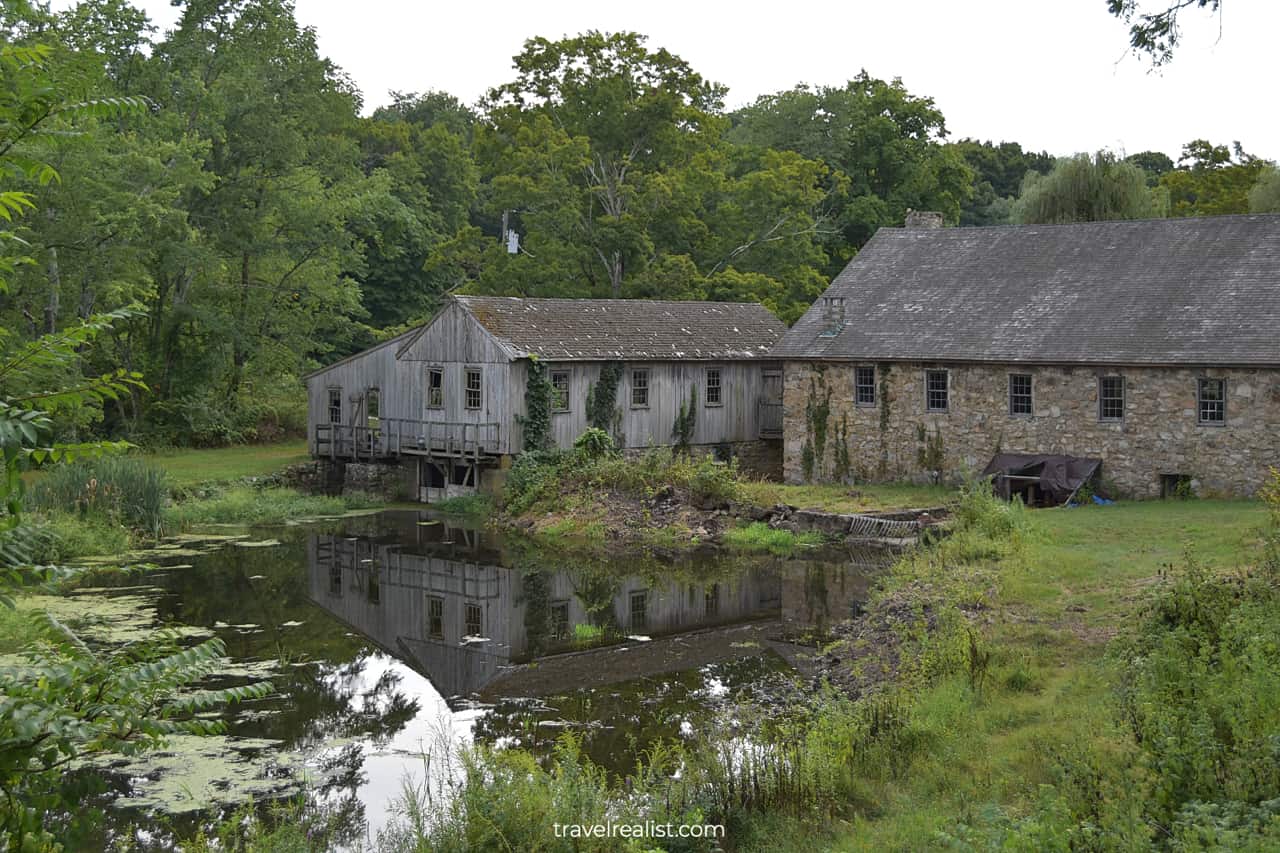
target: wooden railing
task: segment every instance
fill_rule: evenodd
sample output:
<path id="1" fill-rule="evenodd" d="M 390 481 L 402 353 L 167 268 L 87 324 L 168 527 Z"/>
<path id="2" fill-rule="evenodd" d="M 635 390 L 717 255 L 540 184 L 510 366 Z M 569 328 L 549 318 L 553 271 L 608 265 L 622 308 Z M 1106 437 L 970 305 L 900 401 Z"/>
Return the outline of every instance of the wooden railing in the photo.
<path id="1" fill-rule="evenodd" d="M 381 418 L 372 427 L 332 423 L 315 425 L 315 455 L 346 459 L 369 459 L 395 457 L 405 454 L 437 455 L 475 458 L 499 453 L 500 424 L 496 423 L 464 423 L 429 421 L 395 418 Z"/>
<path id="2" fill-rule="evenodd" d="M 763 400 L 759 402 L 760 422 L 760 437 L 780 437 L 783 432 L 783 405 L 781 401 L 769 401 Z"/>

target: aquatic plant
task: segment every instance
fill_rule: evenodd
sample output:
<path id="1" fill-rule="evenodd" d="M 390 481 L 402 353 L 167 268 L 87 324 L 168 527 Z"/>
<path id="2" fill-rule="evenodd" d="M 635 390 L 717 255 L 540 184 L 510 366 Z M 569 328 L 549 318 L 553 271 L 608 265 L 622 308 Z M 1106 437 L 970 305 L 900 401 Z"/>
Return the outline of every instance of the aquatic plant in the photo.
<path id="1" fill-rule="evenodd" d="M 169 496 L 170 484 L 164 471 L 139 456 L 117 456 L 83 460 L 53 467 L 45 473 L 28 494 L 28 506 L 36 510 L 68 512 L 126 526 L 157 538 L 163 531 L 165 506 Z"/>

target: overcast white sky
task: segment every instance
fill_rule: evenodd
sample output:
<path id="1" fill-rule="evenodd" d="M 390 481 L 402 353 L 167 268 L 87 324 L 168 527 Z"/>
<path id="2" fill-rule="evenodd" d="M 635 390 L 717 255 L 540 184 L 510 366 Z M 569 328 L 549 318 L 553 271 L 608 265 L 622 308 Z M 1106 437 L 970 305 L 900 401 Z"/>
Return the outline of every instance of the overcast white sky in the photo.
<path id="1" fill-rule="evenodd" d="M 1105 0 L 849 0 L 838 3 L 723 3 L 659 0 L 630 3 L 575 0 L 440 2 L 433 0 L 296 0 L 299 20 L 316 29 L 321 50 L 358 81 L 368 110 L 387 101 L 387 91 L 445 90 L 468 102 L 511 77 L 511 59 L 534 34 L 553 38 L 590 29 L 638 31 L 689 61 L 701 74 L 728 86 L 730 107 L 797 83 L 840 84 L 863 69 L 881 78 L 901 77 L 911 94 L 933 96 L 945 115 L 952 137 L 1018 141 L 1028 148 L 1059 154 L 1108 148 L 1124 153 L 1161 149 L 1176 159 L 1184 142 L 1201 137 L 1223 144 L 1239 139 L 1250 153 L 1280 159 L 1280 110 L 1277 106 L 1275 51 L 1280 28 L 1280 4 L 1271 0 L 1227 0 L 1221 20 L 1191 9 L 1184 13 L 1185 41 L 1170 67 L 1152 74 L 1147 62 L 1127 54 L 1127 28 L 1107 13 Z M 167 0 L 135 0 L 163 30 L 178 16 Z"/>

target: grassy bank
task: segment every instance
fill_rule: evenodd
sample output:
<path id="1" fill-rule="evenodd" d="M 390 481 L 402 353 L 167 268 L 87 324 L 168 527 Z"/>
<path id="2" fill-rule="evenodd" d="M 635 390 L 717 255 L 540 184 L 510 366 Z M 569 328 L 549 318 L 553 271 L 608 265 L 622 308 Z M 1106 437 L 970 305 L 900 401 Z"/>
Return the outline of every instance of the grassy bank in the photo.
<path id="1" fill-rule="evenodd" d="M 546 829 L 553 820 L 594 822 L 607 812 L 635 819 L 725 822 L 735 850 L 1032 849 L 1270 849 L 1280 838 L 1280 778 L 1271 745 L 1280 722 L 1280 665 L 1273 650 L 1280 631 L 1280 572 L 1265 507 L 1261 503 L 1190 501 L 1028 512 L 971 496 L 960 507 L 953 537 L 903 559 L 875 592 L 864 621 L 889 624 L 888 641 L 871 645 L 856 631 L 829 651 L 840 662 L 827 673 L 837 685 L 861 690 L 857 699 L 837 690 L 758 726 L 750 741 L 716 735 L 657 755 L 629 783 L 625 800 L 577 755 L 570 741 L 549 772 L 519 754 L 477 753 L 459 797 L 446 804 L 410 795 L 399 849 L 465 849 L 500 842 L 559 850 Z M 869 682 L 865 674 L 878 665 L 889 677 Z"/>
<path id="2" fill-rule="evenodd" d="M 954 488 L 940 485 L 901 483 L 861 483 L 854 485 L 828 483 L 795 485 L 762 480 L 747 480 L 742 483 L 742 499 L 761 506 L 783 504 L 835 513 L 858 513 L 934 507 L 954 502 L 956 495 Z"/>
<path id="3" fill-rule="evenodd" d="M 36 561 L 44 563 L 64 562 L 84 557 L 124 553 L 166 535 L 207 524 L 270 525 L 292 519 L 334 515 L 383 504 L 379 498 L 357 493 L 333 497 L 304 494 L 290 488 L 253 486 L 253 479 L 278 471 L 282 466 L 305 459 L 305 447 L 300 441 L 278 445 L 178 451 L 155 454 L 138 453 L 61 465 L 31 481 L 25 503 L 41 533 Z"/>
<path id="4" fill-rule="evenodd" d="M 166 474 L 173 485 L 181 487 L 205 483 L 227 482 L 246 478 L 270 475 L 289 465 L 305 462 L 309 459 L 306 441 L 299 439 L 264 445 L 244 445 L 204 449 L 175 449 L 145 453 L 145 458 Z"/>

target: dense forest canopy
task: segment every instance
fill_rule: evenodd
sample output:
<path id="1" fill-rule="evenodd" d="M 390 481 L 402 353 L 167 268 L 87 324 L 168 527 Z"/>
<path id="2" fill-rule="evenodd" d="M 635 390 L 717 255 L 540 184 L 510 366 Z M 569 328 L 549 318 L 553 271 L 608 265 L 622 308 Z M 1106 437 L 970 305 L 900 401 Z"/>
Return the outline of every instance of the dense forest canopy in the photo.
<path id="1" fill-rule="evenodd" d="M 392 93 L 391 104 L 362 117 L 362 93 L 318 51 L 315 33 L 299 25 L 288 0 L 187 0 L 174 30 L 159 37 L 142 13 L 123 0 L 87 0 L 63 12 L 17 2 L 3 5 L 0 38 L 13 47 L 44 45 L 50 50 L 45 82 L 74 99 L 144 98 L 149 110 L 40 118 L 41 132 L 17 138 L 0 126 L 0 141 L 15 157 L 50 162 L 64 180 L 21 169 L 5 175 L 5 192 L 28 193 L 33 207 L 0 219 L 9 288 L 0 298 L 0 352 L 103 312 L 132 307 L 81 366 L 87 376 L 119 368 L 145 375 L 148 388 L 83 414 L 70 429 L 157 443 L 212 444 L 262 438 L 299 426 L 300 374 L 430 317 L 448 291 L 519 295 L 761 301 L 788 322 L 797 318 L 879 227 L 900 225 L 908 209 L 940 210 L 951 227 L 1138 216 L 1187 216 L 1280 209 L 1280 181 L 1272 165 L 1234 146 L 1192 140 L 1176 162 L 1160 152 L 1060 158 L 1007 141 L 952 140 L 934 99 L 861 70 L 841 86 L 795 86 L 730 112 L 725 88 L 640 34 L 590 32 L 557 40 L 531 38 L 514 61 L 512 77 L 471 106 L 442 91 Z M 6 71 L 2 84 L 9 104 L 22 104 L 24 79 Z"/>

